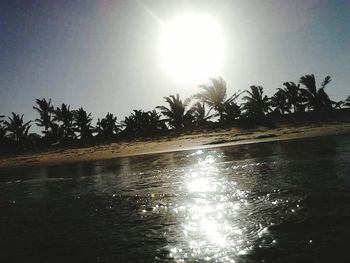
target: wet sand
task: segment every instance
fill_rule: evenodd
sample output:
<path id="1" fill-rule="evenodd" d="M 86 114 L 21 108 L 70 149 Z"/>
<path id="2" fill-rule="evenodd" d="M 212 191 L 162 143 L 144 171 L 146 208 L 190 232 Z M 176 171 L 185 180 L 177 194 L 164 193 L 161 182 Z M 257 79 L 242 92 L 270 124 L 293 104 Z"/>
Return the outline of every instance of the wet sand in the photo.
<path id="1" fill-rule="evenodd" d="M 0 168 L 31 165 L 47 165 L 72 162 L 99 160 L 128 156 L 166 152 L 187 150 L 235 145 L 240 144 L 254 143 L 279 140 L 296 139 L 300 138 L 344 134 L 350 134 L 350 123 L 334 123 L 330 124 L 314 124 L 295 127 L 283 126 L 271 129 L 263 128 L 257 128 L 249 130 L 245 129 L 229 128 L 217 130 L 211 130 L 200 132 L 196 131 L 190 134 L 181 135 L 176 137 L 170 136 L 148 139 L 139 139 L 132 141 L 124 141 L 82 148 L 46 150 L 38 153 L 25 153 L 7 157 L 3 155 L 0 159 Z"/>

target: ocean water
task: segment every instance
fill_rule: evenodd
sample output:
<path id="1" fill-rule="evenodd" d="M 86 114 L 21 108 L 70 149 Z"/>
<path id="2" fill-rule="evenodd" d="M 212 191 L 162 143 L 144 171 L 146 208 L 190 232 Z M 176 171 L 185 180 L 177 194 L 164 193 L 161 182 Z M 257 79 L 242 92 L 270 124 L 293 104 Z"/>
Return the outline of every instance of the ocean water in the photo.
<path id="1" fill-rule="evenodd" d="M 350 155 L 350 136 L 334 136 L 273 142 L 123 158 L 105 161 L 89 162 L 60 165 L 6 169 L 0 170 L 0 262 L 350 262 Z"/>

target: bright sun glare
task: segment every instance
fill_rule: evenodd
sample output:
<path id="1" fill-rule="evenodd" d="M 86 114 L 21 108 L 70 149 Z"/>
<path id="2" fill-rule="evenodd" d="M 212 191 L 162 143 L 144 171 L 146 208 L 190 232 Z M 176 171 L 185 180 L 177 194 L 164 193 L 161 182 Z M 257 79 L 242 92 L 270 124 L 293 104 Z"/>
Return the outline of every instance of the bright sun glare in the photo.
<path id="1" fill-rule="evenodd" d="M 223 35 L 217 22 L 212 17 L 205 15 L 193 15 L 187 14 L 176 17 L 164 25 L 163 32 L 160 43 L 160 55 L 162 67 L 168 75 L 178 81 L 194 81 L 199 82 L 204 81 L 211 77 L 218 75 L 223 62 L 224 54 L 224 46 Z"/>

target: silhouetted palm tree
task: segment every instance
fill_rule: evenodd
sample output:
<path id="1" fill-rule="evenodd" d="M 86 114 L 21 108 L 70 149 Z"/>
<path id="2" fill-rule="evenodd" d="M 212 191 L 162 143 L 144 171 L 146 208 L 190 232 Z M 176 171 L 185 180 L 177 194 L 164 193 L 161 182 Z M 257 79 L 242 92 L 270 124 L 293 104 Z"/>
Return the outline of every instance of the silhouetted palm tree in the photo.
<path id="1" fill-rule="evenodd" d="M 277 92 L 271 97 L 270 101 L 271 105 L 274 109 L 274 113 L 281 114 L 290 113 L 290 106 L 287 99 L 286 91 L 283 89 L 279 88 Z"/>
<path id="2" fill-rule="evenodd" d="M 142 110 L 134 110 L 129 117 L 126 117 L 124 123 L 125 129 L 128 133 L 132 133 L 143 134 L 147 133 L 148 121 L 148 113 Z"/>
<path id="3" fill-rule="evenodd" d="M 138 115 L 136 115 L 137 110 L 134 110 L 131 114 L 130 116 L 126 116 L 124 120 L 123 122 L 122 120 L 122 125 L 124 128 L 123 132 L 129 134 L 130 134 L 134 133 L 139 132 L 139 128 L 141 125 L 137 123 L 136 117 L 134 117 Z"/>
<path id="4" fill-rule="evenodd" d="M 75 138 L 74 127 L 74 111 L 70 111 L 70 106 L 65 105 L 67 104 L 62 103 L 61 108 L 57 107 L 55 111 L 54 112 L 53 120 L 57 122 L 61 123 L 60 128 L 62 131 L 62 135 L 64 139 L 71 139 Z"/>
<path id="5" fill-rule="evenodd" d="M 193 117 L 193 121 L 197 124 L 195 125 L 202 125 L 206 123 L 207 123 L 208 119 L 209 119 L 213 116 L 210 115 L 210 110 L 207 112 L 206 113 L 205 104 L 203 103 L 197 102 L 192 106 L 190 111 Z"/>
<path id="6" fill-rule="evenodd" d="M 46 137 L 52 142 L 61 142 L 65 139 L 64 135 L 64 131 L 63 126 L 58 124 L 58 123 L 53 122 L 50 127 L 50 128 L 46 133 Z"/>
<path id="7" fill-rule="evenodd" d="M 163 131 L 168 129 L 167 128 L 165 124 L 161 119 L 161 115 L 155 110 L 153 110 L 148 112 L 149 118 L 149 130 L 153 132 L 159 131 Z"/>
<path id="8" fill-rule="evenodd" d="M 294 113 L 295 112 L 300 112 L 304 111 L 305 105 L 307 98 L 303 96 L 303 92 L 298 83 L 298 85 L 293 82 L 286 82 L 282 84 L 285 86 L 284 93 L 288 106 L 292 108 Z"/>
<path id="9" fill-rule="evenodd" d="M 261 86 L 256 86 L 252 85 L 254 86 L 250 86 L 251 91 L 246 90 L 247 94 L 249 95 L 242 98 L 247 102 L 243 103 L 243 111 L 244 109 L 246 117 L 251 117 L 258 118 L 262 117 L 271 110 L 270 106 L 270 102 L 269 98 L 265 95 L 263 95 L 263 87 Z"/>
<path id="10" fill-rule="evenodd" d="M 182 102 L 178 94 L 175 95 L 177 96 L 171 95 L 167 97 L 164 97 L 165 101 L 169 104 L 169 108 L 168 108 L 164 106 L 159 106 L 157 107 L 166 118 L 163 120 L 166 121 L 169 125 L 169 126 L 176 129 L 180 129 L 186 126 L 190 123 L 192 122 L 192 117 L 189 110 L 186 113 L 186 108 L 188 105 L 189 101 Z"/>
<path id="11" fill-rule="evenodd" d="M 51 104 L 51 99 L 48 100 L 48 101 L 44 98 L 42 99 L 36 99 L 36 104 L 39 106 L 33 106 L 33 110 L 34 109 L 39 113 L 40 117 L 37 119 L 35 119 L 36 123 L 39 127 L 44 127 L 44 129 L 43 133 L 47 136 L 48 129 L 51 128 L 52 122 L 51 116 L 53 112 L 54 109 L 52 105 Z"/>
<path id="12" fill-rule="evenodd" d="M 325 91 L 325 87 L 331 82 L 331 77 L 327 76 L 324 80 L 321 85 L 321 88 L 317 89 L 316 84 L 315 78 L 313 74 L 309 75 L 306 75 L 301 77 L 299 81 L 299 82 L 305 86 L 305 89 L 302 90 L 303 95 L 307 100 L 307 107 L 317 112 L 324 110 L 328 110 L 332 109 L 332 102 L 329 97 Z"/>
<path id="13" fill-rule="evenodd" d="M 107 113 L 106 117 L 98 120 L 96 128 L 97 133 L 104 138 L 111 139 L 114 135 L 118 133 L 120 129 L 118 124 L 117 121 L 117 117 L 110 113 Z"/>
<path id="14" fill-rule="evenodd" d="M 122 124 L 124 128 L 123 133 L 127 134 L 140 135 L 148 135 L 151 133 L 157 132 L 162 130 L 166 130 L 166 126 L 162 120 L 160 118 L 161 116 L 155 110 L 146 112 L 141 110 L 134 110 L 130 115 L 130 116 L 125 117 L 125 119 L 122 123 Z"/>
<path id="15" fill-rule="evenodd" d="M 79 136 L 81 140 L 87 140 L 91 138 L 92 136 L 93 128 L 91 124 L 92 120 L 91 113 L 87 114 L 87 113 L 82 107 L 75 111 L 74 112 L 74 119 L 75 131 L 79 133 Z"/>
<path id="16" fill-rule="evenodd" d="M 239 92 L 235 93 L 230 97 L 227 100 L 227 89 L 226 82 L 220 77 L 218 78 L 210 78 L 211 84 L 207 85 L 200 85 L 200 87 L 204 90 L 198 94 L 194 95 L 194 97 L 198 99 L 202 102 L 206 104 L 211 108 L 209 109 L 213 109 L 218 112 L 217 113 L 219 117 L 219 121 L 223 121 L 223 114 L 225 110 L 225 105 L 230 104 L 241 94 Z"/>
<path id="17" fill-rule="evenodd" d="M 22 144 L 24 144 L 28 136 L 28 132 L 31 126 L 31 124 L 30 126 L 31 121 L 25 122 L 23 120 L 23 113 L 21 116 L 12 112 L 12 118 L 8 116 L 9 121 L 4 121 L 5 127 L 8 132 L 10 132 L 10 137 L 15 140 L 21 143 Z"/>
<path id="18" fill-rule="evenodd" d="M 224 110 L 222 114 L 222 121 L 227 122 L 231 122 L 239 118 L 241 114 L 241 109 L 239 105 L 233 100 L 229 102 L 226 102 L 224 106 Z"/>

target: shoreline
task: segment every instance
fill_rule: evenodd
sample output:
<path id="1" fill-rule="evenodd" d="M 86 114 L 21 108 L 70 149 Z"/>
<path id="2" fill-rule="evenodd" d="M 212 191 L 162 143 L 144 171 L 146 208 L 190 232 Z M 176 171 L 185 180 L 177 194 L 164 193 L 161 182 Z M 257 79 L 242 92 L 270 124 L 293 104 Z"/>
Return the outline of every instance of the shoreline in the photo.
<path id="1" fill-rule="evenodd" d="M 104 160 L 125 157 L 150 154 L 157 154 L 171 152 L 212 148 L 266 142 L 296 139 L 325 136 L 346 134 L 350 134 L 350 123 L 346 122 L 340 123 L 331 123 L 315 124 L 300 126 L 283 126 L 275 128 L 258 128 L 250 130 L 244 130 L 236 128 L 224 128 L 219 130 L 196 132 L 175 137 L 165 137 L 155 138 L 151 140 L 136 140 L 132 142 L 125 141 L 108 144 L 87 147 L 85 148 L 59 149 L 51 150 L 35 153 L 18 154 L 17 156 L 3 157 L 0 160 L 0 169 L 29 166 L 48 165 L 55 165 L 67 163 Z"/>

